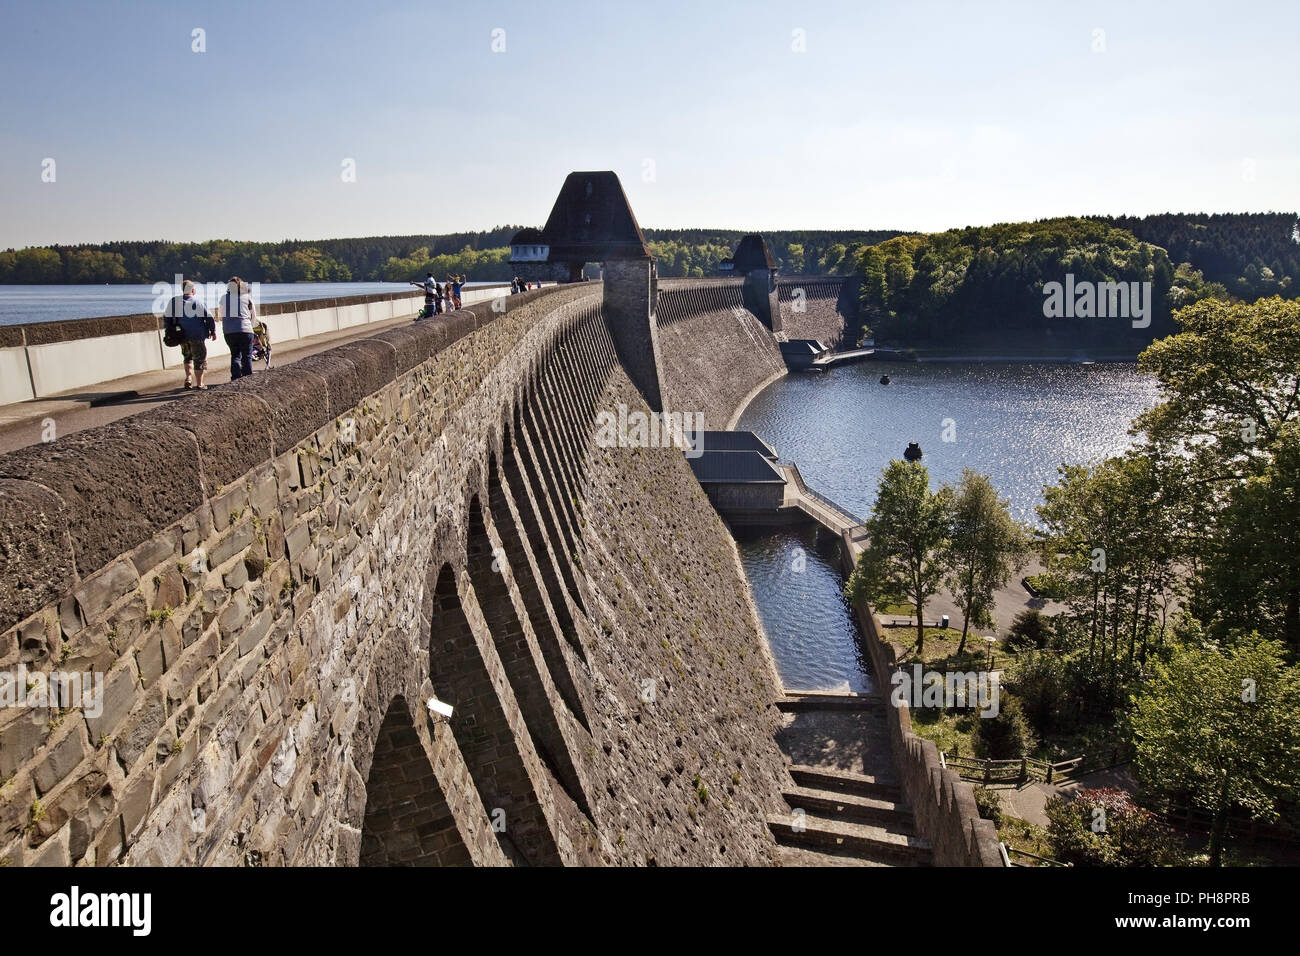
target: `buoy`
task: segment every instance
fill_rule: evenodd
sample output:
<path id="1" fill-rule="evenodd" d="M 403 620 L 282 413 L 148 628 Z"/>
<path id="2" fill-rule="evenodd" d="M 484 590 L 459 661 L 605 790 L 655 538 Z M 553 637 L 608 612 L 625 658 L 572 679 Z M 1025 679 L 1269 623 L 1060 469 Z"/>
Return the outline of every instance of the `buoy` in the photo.
<path id="1" fill-rule="evenodd" d="M 891 380 L 889 375 L 883 375 L 880 379 L 880 384 L 885 385 L 889 385 Z"/>
<path id="2" fill-rule="evenodd" d="M 914 462 L 922 458 L 922 451 L 916 442 L 910 442 L 903 454 L 904 459 L 910 462 Z"/>

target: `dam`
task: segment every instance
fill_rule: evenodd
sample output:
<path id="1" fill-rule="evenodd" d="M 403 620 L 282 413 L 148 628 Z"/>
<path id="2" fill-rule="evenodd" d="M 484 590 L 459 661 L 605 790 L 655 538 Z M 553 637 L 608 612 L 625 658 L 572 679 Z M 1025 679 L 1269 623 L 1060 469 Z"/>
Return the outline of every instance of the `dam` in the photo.
<path id="1" fill-rule="evenodd" d="M 1000 865 L 995 832 L 976 812 L 972 793 L 910 729 L 906 712 L 869 693 L 832 699 L 786 693 L 775 670 L 732 537 L 679 447 L 608 447 L 595 439 L 602 413 L 698 414 L 708 428 L 724 429 L 750 396 L 788 371 L 779 344 L 792 338 L 855 345 L 852 278 L 781 279 L 761 268 L 736 277 L 661 281 L 616 176 L 603 171 L 570 174 L 545 229 L 551 268 L 571 279 L 584 262 L 601 262 L 603 281 L 568 281 L 534 292 L 483 298 L 434 321 L 399 323 L 243 380 L 0 456 L 0 668 L 55 689 L 68 673 L 102 677 L 93 699 L 0 708 L 0 859 L 11 865 L 762 865 L 817 862 L 818 848 L 851 845 L 874 863 Z M 780 744 L 789 713 L 847 713 L 864 725 L 872 772 L 838 772 L 795 762 Z M 150 317 L 133 317 L 131 329 L 77 338 L 81 350 L 125 334 L 123 355 L 152 355 Z M 368 302 L 332 304 L 334 329 L 371 322 Z M 878 675 L 889 667 L 869 608 L 858 609 Z M 48 342 L 4 341 L 1 359 L 15 369 Z M 389 300 L 377 320 L 404 318 Z"/>

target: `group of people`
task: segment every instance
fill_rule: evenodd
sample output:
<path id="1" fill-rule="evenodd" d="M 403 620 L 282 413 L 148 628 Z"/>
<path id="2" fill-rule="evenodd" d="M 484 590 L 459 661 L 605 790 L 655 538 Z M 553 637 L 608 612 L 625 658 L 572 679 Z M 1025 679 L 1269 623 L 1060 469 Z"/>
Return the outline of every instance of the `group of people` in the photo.
<path id="1" fill-rule="evenodd" d="M 425 307 L 420 317 L 448 312 L 461 308 L 461 295 L 465 280 L 465 275 L 448 274 L 445 284 L 438 282 L 431 272 L 427 272 L 424 281 L 411 280 L 410 284 L 422 288 L 425 294 Z"/>
<path id="2" fill-rule="evenodd" d="M 179 326 L 181 330 L 180 346 L 185 368 L 185 389 L 207 390 L 203 380 L 207 365 L 207 342 L 216 340 L 216 318 L 199 296 L 194 282 L 185 279 L 180 294 L 170 302 L 167 314 L 170 324 Z M 253 350 L 255 335 L 256 308 L 249 284 L 236 276 L 227 281 L 227 290 L 218 307 L 224 338 L 229 348 L 231 359 L 231 381 L 252 374 Z"/>

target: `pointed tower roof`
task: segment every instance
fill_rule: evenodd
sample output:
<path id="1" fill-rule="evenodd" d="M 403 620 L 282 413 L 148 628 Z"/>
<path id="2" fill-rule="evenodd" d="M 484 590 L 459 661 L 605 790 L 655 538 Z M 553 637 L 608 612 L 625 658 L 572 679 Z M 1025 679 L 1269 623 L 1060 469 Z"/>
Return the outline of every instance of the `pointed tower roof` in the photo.
<path id="1" fill-rule="evenodd" d="M 611 171 L 588 171 L 569 173 L 543 230 L 550 247 L 550 261 L 602 261 L 614 259 L 651 259 L 643 235 L 616 174 Z"/>
<path id="2" fill-rule="evenodd" d="M 733 257 L 735 271 L 747 273 L 756 269 L 777 269 L 777 264 L 764 238 L 759 234 L 750 234 L 743 237 L 738 245 Z"/>

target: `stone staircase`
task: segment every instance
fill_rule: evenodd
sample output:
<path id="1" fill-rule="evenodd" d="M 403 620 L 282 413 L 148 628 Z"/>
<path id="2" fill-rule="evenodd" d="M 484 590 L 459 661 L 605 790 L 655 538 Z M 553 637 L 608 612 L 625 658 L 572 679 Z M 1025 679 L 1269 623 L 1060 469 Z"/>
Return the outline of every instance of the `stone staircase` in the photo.
<path id="1" fill-rule="evenodd" d="M 767 824 L 780 847 L 780 861 L 787 866 L 926 866 L 932 863 L 930 843 L 916 834 L 912 812 L 903 799 L 887 754 L 872 748 L 861 772 L 820 764 L 795 763 L 789 768 L 792 784 L 782 791 L 790 813 L 769 815 Z M 776 704 L 782 712 L 799 715 L 837 715 L 854 721 L 854 728 L 883 720 L 882 703 L 875 695 L 820 693 L 789 694 Z"/>

